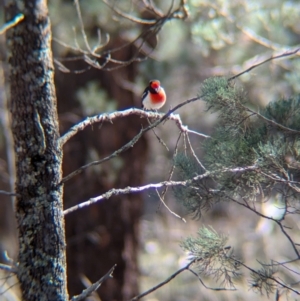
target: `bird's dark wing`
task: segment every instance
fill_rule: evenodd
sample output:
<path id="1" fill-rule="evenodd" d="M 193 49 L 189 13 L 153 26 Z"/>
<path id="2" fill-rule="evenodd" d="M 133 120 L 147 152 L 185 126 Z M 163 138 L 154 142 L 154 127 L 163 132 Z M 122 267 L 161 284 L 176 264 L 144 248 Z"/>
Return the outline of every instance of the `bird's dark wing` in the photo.
<path id="1" fill-rule="evenodd" d="M 149 92 L 149 87 L 146 87 L 143 93 L 141 99 L 141 103 L 143 109 L 143 101 Z"/>

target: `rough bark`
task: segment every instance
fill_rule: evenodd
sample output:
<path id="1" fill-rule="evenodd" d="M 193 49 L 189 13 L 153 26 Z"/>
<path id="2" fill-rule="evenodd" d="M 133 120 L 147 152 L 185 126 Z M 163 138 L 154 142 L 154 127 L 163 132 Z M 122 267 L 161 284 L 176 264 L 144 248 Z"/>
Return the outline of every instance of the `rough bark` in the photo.
<path id="1" fill-rule="evenodd" d="M 22 292 L 23 300 L 51 300 L 56 301 L 68 299 L 66 287 L 66 273 L 64 221 L 62 211 L 62 188 L 59 184 L 61 179 L 61 173 L 62 153 L 57 142 L 59 136 L 56 106 L 56 97 L 53 79 L 54 70 L 50 45 L 51 39 L 50 21 L 48 15 L 47 4 L 45 0 L 21 0 L 19 1 L 7 1 L 5 9 L 7 21 L 11 19 L 18 13 L 24 14 L 25 18 L 21 23 L 8 31 L 7 38 L 7 45 L 9 53 L 12 125 L 15 146 L 17 175 L 16 186 L 17 199 L 16 206 L 16 214 L 19 232 L 19 240 L 18 277 Z"/>

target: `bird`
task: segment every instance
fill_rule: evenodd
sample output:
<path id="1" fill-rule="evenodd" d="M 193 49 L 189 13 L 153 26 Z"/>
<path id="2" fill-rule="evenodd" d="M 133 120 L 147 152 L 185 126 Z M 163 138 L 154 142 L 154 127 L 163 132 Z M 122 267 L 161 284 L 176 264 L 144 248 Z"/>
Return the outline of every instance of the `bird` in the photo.
<path id="1" fill-rule="evenodd" d="M 142 108 L 146 110 L 157 110 L 161 108 L 165 104 L 166 100 L 166 94 L 164 88 L 160 85 L 160 81 L 158 80 L 150 80 L 149 84 L 144 91 L 142 95 Z"/>

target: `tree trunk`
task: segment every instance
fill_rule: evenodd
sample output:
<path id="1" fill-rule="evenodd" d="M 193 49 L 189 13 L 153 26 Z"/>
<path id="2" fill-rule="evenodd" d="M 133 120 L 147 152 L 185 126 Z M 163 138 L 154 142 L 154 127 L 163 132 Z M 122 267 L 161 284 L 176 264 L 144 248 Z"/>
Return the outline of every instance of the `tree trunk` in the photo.
<path id="1" fill-rule="evenodd" d="M 19 280 L 24 300 L 52 300 L 59 301 L 68 299 L 66 288 L 66 270 L 64 220 L 62 212 L 62 188 L 59 184 L 61 179 L 62 152 L 57 142 L 59 137 L 56 107 L 56 96 L 53 81 L 54 70 L 50 45 L 51 39 L 51 32 L 47 6 L 47 2 L 43 0 L 26 0 L 22 1 L 7 1 L 6 8 L 6 19 L 10 20 L 20 13 L 24 14 L 24 20 L 7 32 L 7 44 L 9 53 L 12 125 L 15 146 L 17 175 L 16 186 L 17 199 L 16 208 L 16 213 L 19 232 L 19 262 L 17 275 Z"/>

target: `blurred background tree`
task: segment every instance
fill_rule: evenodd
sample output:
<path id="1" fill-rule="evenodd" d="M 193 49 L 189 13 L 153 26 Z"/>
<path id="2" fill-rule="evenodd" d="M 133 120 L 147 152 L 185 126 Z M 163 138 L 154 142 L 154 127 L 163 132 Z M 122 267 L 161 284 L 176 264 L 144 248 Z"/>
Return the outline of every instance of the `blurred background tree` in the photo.
<path id="1" fill-rule="evenodd" d="M 70 45 L 84 49 L 84 41 L 73 1 L 49 1 L 54 39 L 53 43 L 54 55 L 57 61 L 56 84 L 61 133 L 86 116 L 135 106 L 140 108 L 140 95 L 148 79 L 159 78 L 167 92 L 168 100 L 165 110 L 197 94 L 204 79 L 213 76 L 232 76 L 272 55 L 296 48 L 300 41 L 300 28 L 299 21 L 300 5 L 298 1 L 266 0 L 242 1 L 219 0 L 212 1 L 190 0 L 186 4 L 190 16 L 184 21 L 172 20 L 165 23 L 158 35 L 148 36 L 141 53 L 149 55 L 149 59 L 109 72 L 97 69 L 87 63 L 80 51 L 74 51 Z M 95 281 L 115 263 L 119 264 L 113 280 L 107 281 L 100 289 L 101 300 L 124 300 L 156 284 L 182 265 L 185 257 L 177 242 L 199 227 L 199 222 L 189 221 L 187 226 L 182 224 L 162 209 L 157 210 L 159 201 L 155 194 L 121 196 L 66 216 L 68 272 L 70 296 L 82 291 L 84 275 L 91 281 Z M 122 156 L 99 166 L 89 169 L 85 173 L 74 178 L 65 186 L 65 208 L 71 206 L 115 187 L 137 186 L 143 183 L 156 182 L 165 179 L 172 164 L 173 150 L 178 136 L 177 129 L 171 124 L 167 123 L 159 127 L 159 134 L 172 151 L 167 152 L 151 133 L 141 139 L 137 145 Z M 137 37 L 148 25 L 132 22 L 116 12 L 120 11 L 130 16 L 152 20 L 153 14 L 144 6 L 152 3 L 158 12 L 166 13 L 173 4 L 173 9 L 180 5 L 180 1 L 113 1 L 108 3 L 112 8 L 101 1 L 80 1 L 84 28 L 91 45 L 96 45 L 98 40 L 97 29 L 101 30 L 102 42 L 108 33 L 111 37 L 106 49 L 115 49 Z M 273 256 L 276 248 L 266 238 L 266 233 L 272 233 L 276 239 L 277 230 L 263 224 L 258 217 L 245 215 L 247 211 L 229 204 L 220 203 L 201 216 L 201 221 L 240 239 L 230 242 L 243 258 L 251 258 L 252 263 L 263 254 L 267 259 Z M 68 174 L 82 165 L 107 155 L 124 144 L 138 132 L 143 121 L 138 117 L 131 117 L 117 121 L 112 125 L 105 124 L 87 129 L 67 143 L 64 149 L 64 175 Z M 274 60 L 239 78 L 248 96 L 248 105 L 256 110 L 281 97 L 289 98 L 299 92 L 299 58 L 295 56 L 285 60 Z M 240 300 L 241 292 L 226 292 L 222 296 L 198 286 L 197 279 L 184 275 L 158 292 L 153 298 L 168 300 L 195 300 L 201 289 L 202 300 Z M 206 111 L 204 102 L 198 101 L 180 109 L 180 114 L 185 124 L 199 132 L 211 134 L 218 123 L 217 115 Z M 13 218 L 12 206 L 7 206 L 8 196 L 0 196 L 6 202 L 0 202 L 1 210 L 1 249 L 16 255 L 16 245 L 12 244 Z M 8 130 L 3 118 L 1 118 L 1 189 L 9 190 L 11 164 L 7 156 L 10 151 L 5 134 Z M 131 44 L 114 54 L 118 60 L 129 60 L 136 54 L 137 44 Z M 191 142 L 198 156 L 202 159 L 203 151 L 199 137 L 191 136 Z M 183 209 L 175 203 L 173 194 L 167 194 L 167 202 L 177 212 L 184 214 Z M 253 296 L 244 283 L 245 289 L 242 293 L 243 300 L 253 300 Z M 5 60 L 5 50 L 1 47 L 1 60 Z M 98 63 L 105 63 L 105 56 Z M 140 273 L 137 264 L 137 257 L 139 261 Z M 138 250 L 140 240 L 142 248 Z M 0 88 L 4 92 L 4 84 Z"/>

